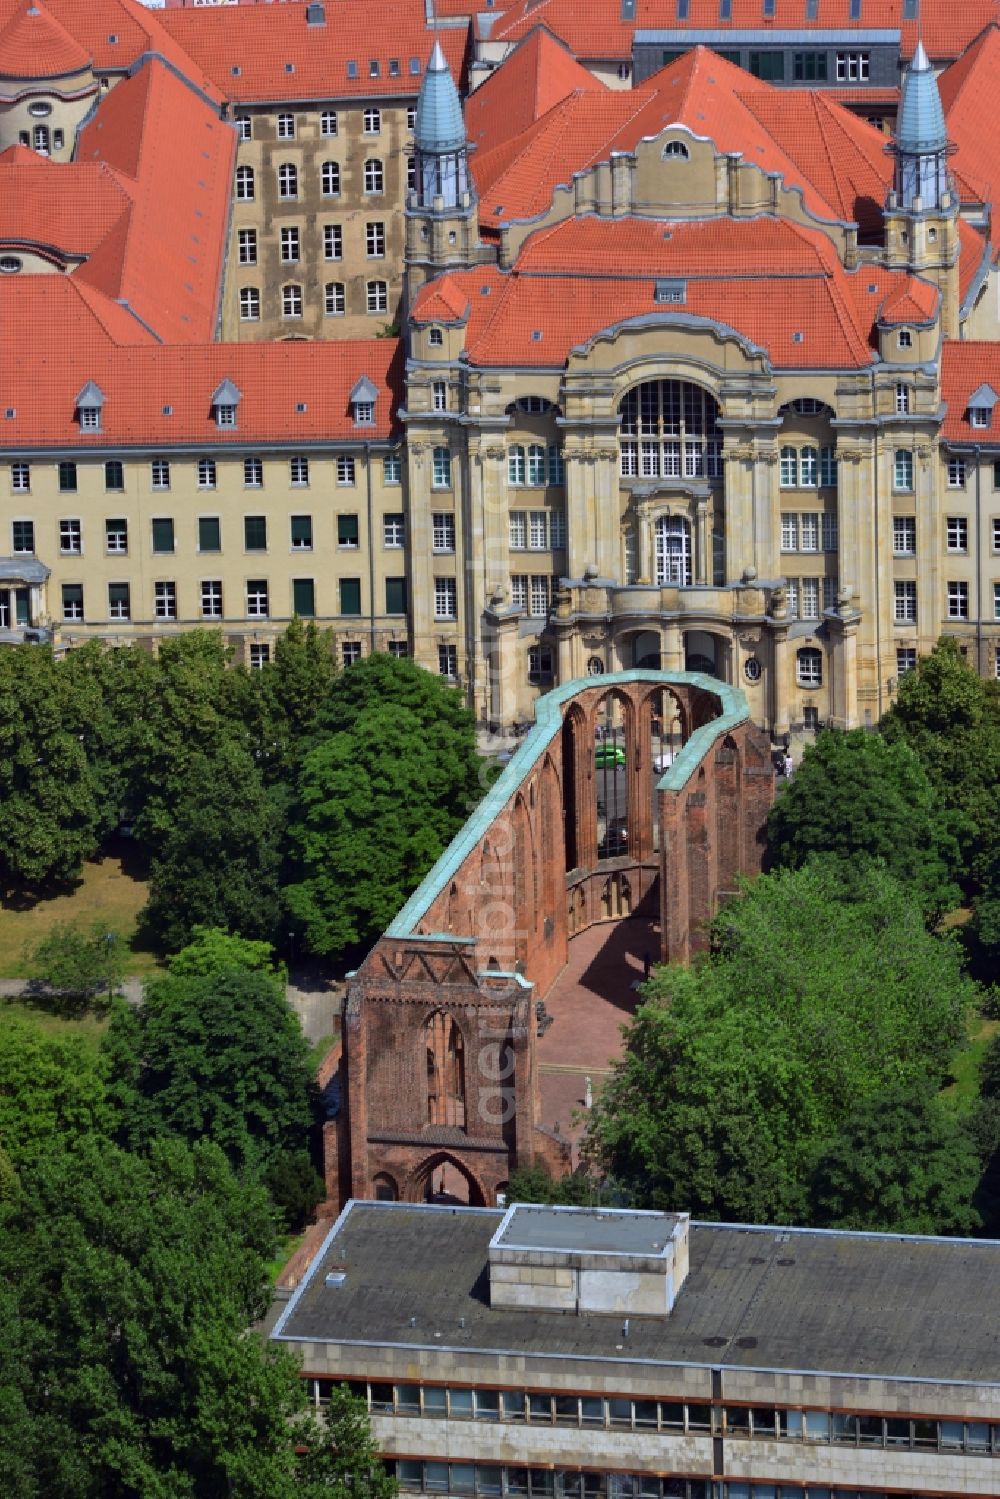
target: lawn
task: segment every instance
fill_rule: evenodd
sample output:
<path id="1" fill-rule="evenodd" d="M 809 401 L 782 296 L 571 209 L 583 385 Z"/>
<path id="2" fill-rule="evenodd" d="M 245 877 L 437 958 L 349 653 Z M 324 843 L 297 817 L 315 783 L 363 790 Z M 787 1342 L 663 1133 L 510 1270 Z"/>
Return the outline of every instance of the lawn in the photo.
<path id="1" fill-rule="evenodd" d="M 33 946 L 48 933 L 54 924 L 80 920 L 83 924 L 99 923 L 122 934 L 129 943 L 126 965 L 126 976 L 142 976 L 156 971 L 159 965 L 156 956 L 135 944 L 137 919 L 147 900 L 147 882 L 128 871 L 120 857 L 108 856 L 101 860 L 85 864 L 79 883 L 71 893 L 54 896 L 22 909 L 0 904 L 0 978 L 18 978 L 26 975 L 24 948 Z"/>
<path id="2" fill-rule="evenodd" d="M 953 1057 L 951 1065 L 951 1081 L 942 1091 L 942 1096 L 964 1110 L 973 1104 L 978 1095 L 980 1066 L 988 1044 L 1000 1029 L 1000 1021 L 987 1019 L 977 1013 L 970 1017 L 967 1032 L 967 1042 Z"/>
<path id="3" fill-rule="evenodd" d="M 15 999 L 0 998 L 0 1027 L 9 1019 L 24 1020 L 45 1036 L 79 1037 L 89 1049 L 95 1052 L 107 1023 L 106 1017 L 97 1013 L 88 1013 L 78 1018 L 67 1018 L 56 1015 L 39 1006 L 23 1003 Z"/>

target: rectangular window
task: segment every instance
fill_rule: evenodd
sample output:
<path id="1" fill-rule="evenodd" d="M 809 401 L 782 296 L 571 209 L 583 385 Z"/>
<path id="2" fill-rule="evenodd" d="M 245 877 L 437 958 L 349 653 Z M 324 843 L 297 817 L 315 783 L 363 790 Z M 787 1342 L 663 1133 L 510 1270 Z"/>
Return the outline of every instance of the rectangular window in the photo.
<path id="1" fill-rule="evenodd" d="M 326 283 L 324 290 L 324 306 L 326 315 L 343 315 L 346 310 L 346 294 L 344 284 L 336 282 Z"/>
<path id="2" fill-rule="evenodd" d="M 824 552 L 836 552 L 838 548 L 838 525 L 837 514 L 825 511 L 822 515 L 822 547 Z"/>
<path id="3" fill-rule="evenodd" d="M 831 446 L 825 446 L 820 451 L 820 485 L 826 487 L 837 487 L 837 470 L 836 449 Z"/>
<path id="4" fill-rule="evenodd" d="M 309 463 L 306 457 L 292 457 L 289 461 L 290 482 L 292 486 L 299 487 L 309 485 Z"/>
<path id="5" fill-rule="evenodd" d="M 161 620 L 176 620 L 177 616 L 176 584 L 172 581 L 160 581 L 154 583 L 154 617 Z"/>
<path id="6" fill-rule="evenodd" d="M 793 77 L 795 81 L 809 82 L 816 81 L 827 81 L 827 54 L 823 52 L 800 52 L 793 55 Z"/>
<path id="7" fill-rule="evenodd" d="M 244 114 L 240 114 L 235 117 L 235 123 L 239 141 L 249 141 L 252 137 L 252 127 L 251 116 Z"/>
<path id="8" fill-rule="evenodd" d="M 294 139 L 295 135 L 295 115 L 289 112 L 280 112 L 277 117 L 277 137 L 280 139 Z"/>
<path id="9" fill-rule="evenodd" d="M 77 492 L 77 466 L 75 462 L 69 461 L 63 461 L 58 464 L 58 483 L 60 492 Z"/>
<path id="10" fill-rule="evenodd" d="M 530 647 L 528 651 L 528 682 L 533 685 L 551 682 L 553 674 L 552 652 L 550 648 L 540 647 Z M 595 1408 L 595 1418 L 593 1424 L 603 1425 L 603 1401 L 597 1400 L 592 1402 L 584 1398 L 585 1411 L 592 1403 Z M 596 1417 L 596 1407 L 601 1407 L 601 1417 Z M 591 1424 L 585 1419 L 585 1424 Z"/>
<path id="11" fill-rule="evenodd" d="M 131 616 L 130 605 L 130 588 L 127 582 L 112 583 L 108 584 L 108 613 L 111 620 L 129 620 Z"/>
<path id="12" fill-rule="evenodd" d="M 60 552 L 65 555 L 79 555 L 82 551 L 82 525 L 80 519 L 62 519 L 59 523 L 59 540 Z"/>
<path id="13" fill-rule="evenodd" d="M 337 520 L 337 541 L 340 548 L 357 549 L 359 545 L 359 529 L 358 516 L 354 514 L 339 514 Z"/>
<path id="14" fill-rule="evenodd" d="M 813 620 L 819 618 L 820 595 L 819 582 L 818 578 L 803 578 L 801 582 L 801 618 Z"/>
<path id="15" fill-rule="evenodd" d="M 898 623 L 916 623 L 917 613 L 917 592 L 916 583 L 911 581 L 895 581 L 894 586 L 894 620 Z"/>
<path id="16" fill-rule="evenodd" d="M 282 303 L 282 315 L 286 317 L 297 318 L 301 317 L 303 313 L 303 302 L 301 285 L 290 284 L 283 287 L 281 295 Z"/>
<path id="17" fill-rule="evenodd" d="M 836 578 L 826 577 L 822 580 L 823 584 L 823 607 L 824 611 L 833 610 L 837 605 L 838 582 Z"/>
<path id="18" fill-rule="evenodd" d="M 511 599 L 512 607 L 527 610 L 528 598 L 528 588 L 526 575 L 511 575 Z"/>
<path id="19" fill-rule="evenodd" d="M 383 281 L 369 281 L 366 285 L 366 304 L 368 313 L 385 313 L 388 309 L 388 297 L 387 284 Z"/>
<path id="20" fill-rule="evenodd" d="M 219 517 L 198 517 L 198 552 L 203 553 L 217 553 L 221 551 L 221 523 Z"/>
<path id="21" fill-rule="evenodd" d="M 248 651 L 249 666 L 251 670 L 260 670 L 270 662 L 270 645 L 266 643 L 250 643 Z"/>
<path id="22" fill-rule="evenodd" d="M 994 614 L 994 620 L 1000 621 L 1000 583 L 993 583 L 993 590 Z"/>
<path id="23" fill-rule="evenodd" d="M 82 430 L 93 430 L 95 431 L 100 429 L 100 409 L 93 407 L 82 407 L 79 411 L 80 426 Z"/>
<path id="24" fill-rule="evenodd" d="M 198 461 L 197 479 L 198 487 L 202 489 L 214 489 L 216 485 L 216 464 L 214 460 L 209 458 L 203 458 Z"/>
<path id="25" fill-rule="evenodd" d="M 337 467 L 336 472 L 338 485 L 355 485 L 356 469 L 354 457 L 347 455 L 340 455 L 337 459 Z"/>
<path id="26" fill-rule="evenodd" d="M 836 81 L 841 82 L 855 83 L 869 81 L 869 52 L 850 51 L 848 52 L 839 52 L 836 57 Z"/>
<path id="27" fill-rule="evenodd" d="M 291 546 L 293 550 L 312 550 L 313 542 L 312 515 L 291 515 L 290 520 L 290 530 Z"/>
<path id="28" fill-rule="evenodd" d="M 363 116 L 363 129 L 365 134 L 379 134 L 381 129 L 381 111 L 377 108 L 365 108 Z"/>
<path id="29" fill-rule="evenodd" d="M 966 517 L 946 517 L 946 547 L 949 552 L 966 552 L 968 548 L 968 523 Z"/>
<path id="30" fill-rule="evenodd" d="M 440 620 L 449 620 L 457 618 L 457 587 L 456 580 L 451 578 L 435 578 L 434 583 L 434 599 L 435 603 L 434 618 Z"/>
<path id="31" fill-rule="evenodd" d="M 403 548 L 405 542 L 405 521 L 404 514 L 399 512 L 390 512 L 383 515 L 383 546 L 389 549 Z"/>
<path id="32" fill-rule="evenodd" d="M 155 490 L 164 490 L 170 488 L 170 465 L 168 460 L 156 459 L 151 462 L 151 487 Z"/>
<path id="33" fill-rule="evenodd" d="M 451 488 L 451 460 L 450 449 L 438 447 L 433 450 L 432 463 L 432 488 Z"/>
<path id="34" fill-rule="evenodd" d="M 798 514 L 781 514 L 781 551 L 786 552 L 794 552 L 798 550 Z"/>
<path id="35" fill-rule="evenodd" d="M 907 672 L 915 669 L 917 662 L 917 653 L 916 648 L 898 648 L 896 653 L 897 669 L 897 675 L 902 676 Z"/>
<path id="36" fill-rule="evenodd" d="M 993 518 L 991 523 L 992 541 L 992 546 L 994 551 L 1000 551 L 1000 518 Z"/>
<path id="37" fill-rule="evenodd" d="M 529 525 L 529 547 L 533 550 L 548 550 L 548 517 L 546 511 L 532 511 L 528 513 Z"/>
<path id="38" fill-rule="evenodd" d="M 896 556 L 911 556 L 916 554 L 916 518 L 909 516 L 893 516 L 893 551 Z"/>
<path id="39" fill-rule="evenodd" d="M 953 581 L 947 583 L 947 615 L 949 619 L 969 619 L 969 588 L 967 582 Z"/>
<path id="40" fill-rule="evenodd" d="M 819 550 L 819 517 L 817 513 L 803 513 L 800 518 L 801 529 L 800 534 L 800 549 L 804 552 L 814 552 Z"/>
<path id="41" fill-rule="evenodd" d="M 432 548 L 435 553 L 450 553 L 455 551 L 456 539 L 455 519 L 454 514 L 445 512 L 432 514 Z"/>
<path id="42" fill-rule="evenodd" d="M 546 617 L 549 609 L 549 596 L 550 578 L 546 575 L 532 575 L 530 589 L 530 614 L 534 617 Z"/>
<path id="43" fill-rule="evenodd" d="M 358 616 L 362 613 L 361 604 L 361 585 L 359 579 L 340 579 L 339 587 L 340 615 Z"/>
<path id="44" fill-rule="evenodd" d="M 345 668 L 352 666 L 361 660 L 362 656 L 362 650 L 360 642 L 345 642 L 342 646 L 342 663 Z"/>
<path id="45" fill-rule="evenodd" d="M 388 654 L 396 659 L 407 659 L 409 655 L 408 641 L 389 641 L 388 648 Z"/>
<path id="46" fill-rule="evenodd" d="M 260 618 L 267 617 L 269 610 L 269 601 L 268 584 L 266 580 L 248 580 L 246 587 L 246 608 L 247 616 L 251 618 Z"/>
<path id="47" fill-rule="evenodd" d="M 552 510 L 549 515 L 550 535 L 550 545 L 553 550 L 564 550 L 566 546 L 566 518 L 564 510 Z"/>
<path id="48" fill-rule="evenodd" d="M 447 383 L 444 381 L 434 381 L 432 384 L 432 409 L 435 411 L 446 411 L 448 408 L 447 393 Z"/>
<path id="49" fill-rule="evenodd" d="M 952 488 L 964 488 L 966 481 L 966 466 L 964 458 L 953 457 L 948 460 L 947 468 L 948 486 Z"/>
<path id="50" fill-rule="evenodd" d="M 386 250 L 386 238 L 384 221 L 366 222 L 365 239 L 367 256 L 371 258 L 383 258 Z"/>
<path id="51" fill-rule="evenodd" d="M 458 675 L 457 666 L 457 646 L 448 644 L 440 644 L 438 648 L 439 674 L 451 680 L 456 680 Z"/>
<path id="52" fill-rule="evenodd" d="M 343 234 L 341 225 L 327 224 L 324 228 L 324 257 L 328 260 L 340 260 L 343 255 Z"/>
<path id="53" fill-rule="evenodd" d="M 11 487 L 13 493 L 25 493 L 30 491 L 30 464 L 21 462 L 11 464 Z"/>
<path id="54" fill-rule="evenodd" d="M 244 480 L 245 487 L 260 488 L 263 484 L 263 470 L 262 459 L 258 457 L 246 457 L 243 464 Z"/>
<path id="55" fill-rule="evenodd" d="M 107 553 L 123 555 L 128 553 L 128 535 L 127 520 L 123 518 L 107 518 L 105 522 L 105 545 Z"/>
<path id="56" fill-rule="evenodd" d="M 283 263 L 296 263 L 299 259 L 299 231 L 297 226 L 283 226 L 280 233 L 280 258 Z"/>
<path id="57" fill-rule="evenodd" d="M 153 518 L 151 527 L 152 531 L 152 549 L 154 554 L 169 554 L 174 552 L 175 548 L 174 523 L 172 518 Z"/>
<path id="58" fill-rule="evenodd" d="M 201 584 L 201 614 L 203 618 L 215 619 L 222 618 L 223 611 L 222 604 L 222 580 L 203 580 Z"/>
<path id="59" fill-rule="evenodd" d="M 67 622 L 78 622 L 83 620 L 84 614 L 83 588 L 81 584 L 62 584 L 62 619 Z"/>
<path id="60" fill-rule="evenodd" d="M 908 414 L 910 411 L 910 398 L 911 394 L 909 386 L 901 382 L 896 384 L 895 391 L 895 409 L 897 414 Z"/>
<path id="61" fill-rule="evenodd" d="M 238 254 L 239 264 L 251 266 L 257 264 L 257 234 L 255 228 L 238 229 Z"/>
<path id="62" fill-rule="evenodd" d="M 385 583 L 385 611 L 387 615 L 405 615 L 407 608 L 406 581 L 405 577 L 388 577 Z"/>
<path id="63" fill-rule="evenodd" d="M 396 453 L 387 455 L 383 460 L 383 484 L 388 485 L 397 485 L 401 483 L 401 477 L 402 467 L 400 454 Z"/>
<path id="64" fill-rule="evenodd" d="M 509 516 L 509 545 L 512 550 L 524 550 L 527 545 L 527 522 L 526 511 L 510 511 Z"/>
<path id="65" fill-rule="evenodd" d="M 295 578 L 292 583 L 293 595 L 293 613 L 301 618 L 313 618 L 315 614 L 315 584 L 313 578 Z"/>
<path id="66" fill-rule="evenodd" d="M 117 460 L 108 460 L 105 464 L 105 490 L 113 492 L 124 490 L 124 470 L 122 462 Z"/>
<path id="67" fill-rule="evenodd" d="M 35 552 L 34 536 L 34 523 L 30 520 L 14 520 L 12 524 L 12 547 L 14 555 L 29 555 Z"/>
<path id="68" fill-rule="evenodd" d="M 780 51 L 751 51 L 749 55 L 749 72 L 754 76 L 766 81 L 779 81 L 784 79 L 784 54 Z"/>
<path id="69" fill-rule="evenodd" d="M 265 551 L 267 547 L 267 521 L 264 515 L 249 515 L 244 517 L 244 543 L 246 551 Z"/>
<path id="70" fill-rule="evenodd" d="M 894 455 L 893 486 L 898 491 L 909 491 L 913 489 L 913 456 L 910 450 L 896 450 Z"/>
<path id="71" fill-rule="evenodd" d="M 260 320 L 260 293 L 258 288 L 240 288 L 239 298 L 240 302 L 240 320 Z"/>
<path id="72" fill-rule="evenodd" d="M 338 135 L 338 115 L 336 110 L 323 110 L 321 113 L 321 135 L 329 137 Z"/>

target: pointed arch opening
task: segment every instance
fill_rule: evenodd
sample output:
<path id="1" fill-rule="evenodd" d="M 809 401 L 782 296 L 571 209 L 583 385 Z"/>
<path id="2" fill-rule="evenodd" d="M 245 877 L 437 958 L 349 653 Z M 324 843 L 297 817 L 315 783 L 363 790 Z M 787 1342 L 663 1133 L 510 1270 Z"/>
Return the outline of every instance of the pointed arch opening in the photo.
<path id="1" fill-rule="evenodd" d="M 466 1125 L 466 1070 L 464 1037 L 453 1016 L 441 1010 L 436 1010 L 425 1021 L 423 1029 L 423 1049 L 426 1080 L 426 1124 L 434 1126 L 450 1126 L 464 1129 Z"/>

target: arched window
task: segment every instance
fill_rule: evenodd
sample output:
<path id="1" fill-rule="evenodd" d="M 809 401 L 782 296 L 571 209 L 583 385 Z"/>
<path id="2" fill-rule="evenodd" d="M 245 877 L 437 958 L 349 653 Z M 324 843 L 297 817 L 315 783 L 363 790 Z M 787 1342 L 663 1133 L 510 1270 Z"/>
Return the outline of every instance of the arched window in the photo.
<path id="1" fill-rule="evenodd" d="M 283 199 L 295 199 L 298 195 L 298 175 L 296 166 L 291 163 L 282 163 L 278 169 L 278 175 L 279 197 Z"/>
<path id="2" fill-rule="evenodd" d="M 380 1173 L 374 1176 L 373 1183 L 376 1201 L 398 1201 L 398 1188 L 393 1178 L 386 1173 Z"/>
<path id="3" fill-rule="evenodd" d="M 321 168 L 321 191 L 324 196 L 334 196 L 339 195 L 341 189 L 340 164 L 335 161 L 324 161 Z"/>
<path id="4" fill-rule="evenodd" d="M 33 146 L 35 150 L 43 154 L 48 154 L 50 147 L 50 134 L 48 126 L 42 124 L 34 125 L 33 132 Z"/>
<path id="5" fill-rule="evenodd" d="M 369 159 L 364 162 L 364 189 L 366 193 L 379 194 L 384 191 L 384 170 L 382 161 L 378 159 Z"/>
<path id="6" fill-rule="evenodd" d="M 296 284 L 287 284 L 282 289 L 282 314 L 286 317 L 301 317 L 303 310 L 302 287 Z"/>
<path id="7" fill-rule="evenodd" d="M 512 485 L 524 485 L 526 476 L 526 467 L 525 448 L 520 445 L 514 445 L 508 448 L 508 483 Z"/>
<path id="8" fill-rule="evenodd" d="M 620 473 L 626 477 L 722 478 L 722 444 L 718 421 L 718 405 L 710 393 L 691 383 L 675 380 L 658 380 L 644 383 L 625 394 L 620 404 Z"/>
<path id="9" fill-rule="evenodd" d="M 665 146 L 662 154 L 664 159 L 672 159 L 689 160 L 689 152 L 687 146 L 682 142 L 678 140 L 671 140 Z"/>
<path id="10" fill-rule="evenodd" d="M 802 648 L 797 652 L 796 661 L 796 668 L 798 685 L 809 688 L 816 688 L 822 685 L 822 652 L 816 648 Z"/>
<path id="11" fill-rule="evenodd" d="M 253 168 L 246 166 L 241 166 L 236 169 L 235 180 L 235 196 L 238 201 L 253 201 L 255 196 L 255 189 Z"/>
<path id="12" fill-rule="evenodd" d="M 464 1043 L 462 1034 L 452 1016 L 438 1010 L 429 1017 L 423 1028 L 427 1091 L 427 1124 L 448 1125 L 464 1128 L 466 1106 Z"/>
<path id="13" fill-rule="evenodd" d="M 662 585 L 687 586 L 691 584 L 692 576 L 690 531 L 689 523 L 681 516 L 661 516 L 656 523 L 656 582 Z"/>

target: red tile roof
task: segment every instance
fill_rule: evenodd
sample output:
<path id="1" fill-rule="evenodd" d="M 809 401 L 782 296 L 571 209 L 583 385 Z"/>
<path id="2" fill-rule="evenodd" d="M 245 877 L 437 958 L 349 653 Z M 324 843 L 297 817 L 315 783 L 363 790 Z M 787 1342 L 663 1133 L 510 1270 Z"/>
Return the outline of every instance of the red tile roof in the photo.
<path id="1" fill-rule="evenodd" d="M 116 174 L 104 164 L 57 164 L 24 147 L 12 147 L 0 154 L 0 241 L 6 247 L 16 244 L 53 249 L 71 257 L 91 254 L 132 205 Z"/>
<path id="2" fill-rule="evenodd" d="M 520 41 L 535 26 L 542 23 L 566 43 L 576 57 L 593 60 L 631 60 L 635 22 L 621 21 L 621 0 L 516 0 L 490 30 L 490 41 Z"/>
<path id="3" fill-rule="evenodd" d="M 860 368 L 874 359 L 874 327 L 880 308 L 899 286 L 921 304 L 927 297 L 925 289 L 904 273 L 862 266 L 856 273 L 845 272 L 826 234 L 772 218 L 675 222 L 572 218 L 530 237 L 513 272 L 505 274 L 493 268 L 453 274 L 447 279 L 470 300 L 464 352 L 473 364 L 488 366 L 522 365 L 561 368 L 572 351 L 611 326 L 633 317 L 698 317 L 727 326 L 766 352 L 774 368 Z M 666 277 L 686 282 L 685 305 L 672 307 L 654 302 L 654 281 Z M 413 316 L 420 322 L 438 294 L 433 282 L 417 298 Z"/>
<path id="4" fill-rule="evenodd" d="M 745 160 L 782 177 L 787 187 L 800 187 L 806 207 L 821 220 L 858 220 L 862 237 L 876 237 L 881 231 L 881 207 L 893 170 L 884 135 L 816 90 L 775 88 L 760 82 L 705 48 L 695 48 L 632 91 L 575 91 L 515 138 L 471 158 L 473 174 L 481 198 L 481 227 L 494 234 L 504 221 L 532 218 L 547 209 L 556 187 L 615 151 L 631 151 L 643 137 L 655 135 L 671 124 L 685 125 L 695 136 L 710 137 L 721 152 L 741 152 Z"/>
<path id="5" fill-rule="evenodd" d="M 249 5 L 161 11 L 162 25 L 226 96 L 233 101 L 327 100 L 355 96 L 364 99 L 417 93 L 436 35 L 457 84 L 463 86 L 469 35 L 468 23 L 434 30 L 426 26 L 424 0 L 394 0 L 390 22 L 366 0 L 328 0 L 326 26 L 308 26 L 305 5 Z M 379 78 L 373 81 L 369 65 L 374 59 L 379 65 Z M 356 63 L 357 78 L 348 77 L 348 62 Z M 399 62 L 399 74 L 390 75 L 390 59 Z M 411 72 L 411 58 L 419 61 L 419 75 Z"/>
<path id="6" fill-rule="evenodd" d="M 913 277 L 906 279 L 899 278 L 883 301 L 878 317 L 880 324 L 891 325 L 907 323 L 929 323 L 937 313 L 940 297 L 936 287 L 928 282 Z"/>
<path id="7" fill-rule="evenodd" d="M 17 405 L 16 401 L 5 397 L 4 391 L 22 378 L 44 389 L 52 375 L 59 373 L 63 360 L 89 350 L 106 352 L 114 343 L 152 345 L 156 342 L 135 316 L 76 275 L 46 275 L 12 277 L 0 282 L 0 314 L 3 330 L 3 351 L 0 355 L 0 405 Z"/>
<path id="8" fill-rule="evenodd" d="M 460 287 L 448 273 L 433 282 L 421 296 L 419 317 L 414 313 L 413 320 L 420 323 L 441 322 L 460 322 L 465 318 L 469 309 L 468 293 Z"/>
<path id="9" fill-rule="evenodd" d="M 76 274 L 109 296 L 125 300 L 163 342 L 205 342 L 215 334 L 236 143 L 235 130 L 165 65 L 153 59 L 103 97 L 97 113 L 81 133 L 76 156 L 79 164 L 101 163 L 112 170 L 132 205 Z"/>
<path id="10" fill-rule="evenodd" d="M 89 52 L 77 41 L 43 5 L 33 0 L 19 0 L 10 10 L 0 30 L 0 66 L 5 77 L 17 79 L 53 79 L 77 73 L 89 66 L 91 59 Z"/>
<path id="11" fill-rule="evenodd" d="M 985 382 L 1000 394 L 1000 342 L 978 342 L 948 341 L 943 346 L 941 364 L 941 394 L 947 408 L 942 428 L 943 437 L 956 441 L 997 443 L 1000 439 L 1000 406 L 994 410 L 994 427 L 984 432 L 981 428 L 973 429 L 969 421 L 968 404 L 970 396 Z"/>
<path id="12" fill-rule="evenodd" d="M 576 90 L 605 92 L 604 88 L 543 25 L 534 27 L 490 76 L 466 101 L 465 120 L 469 141 L 484 152 L 507 142 Z"/>
<path id="13" fill-rule="evenodd" d="M 938 82 L 949 136 L 957 149 L 949 164 L 956 177 L 962 197 L 981 201 L 994 199 L 1000 171 L 1000 150 L 995 131 L 985 124 L 991 119 L 1000 91 L 1000 29 L 991 25 L 961 58 L 944 71 Z"/>
<path id="14" fill-rule="evenodd" d="M 16 409 L 16 417 L 2 423 L 5 450 L 67 444 L 102 448 L 107 445 L 244 445 L 248 442 L 299 444 L 387 437 L 393 432 L 403 370 L 403 351 L 399 340 L 215 344 L 180 347 L 116 348 L 95 323 L 89 337 L 81 313 L 66 327 L 61 315 L 72 308 L 75 278 L 35 277 L 19 286 L 0 282 L 0 320 L 5 328 L 19 325 L 23 333 L 12 345 L 25 353 L 0 359 L 0 405 Z M 76 396 L 88 380 L 95 380 L 105 397 L 100 434 L 80 433 L 74 410 Z M 236 429 L 218 429 L 211 406 L 212 393 L 227 378 L 242 392 Z M 349 403 L 350 390 L 364 374 L 378 389 L 374 427 L 356 428 Z"/>

